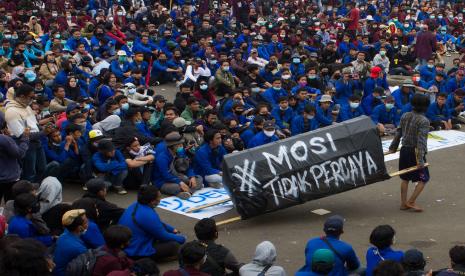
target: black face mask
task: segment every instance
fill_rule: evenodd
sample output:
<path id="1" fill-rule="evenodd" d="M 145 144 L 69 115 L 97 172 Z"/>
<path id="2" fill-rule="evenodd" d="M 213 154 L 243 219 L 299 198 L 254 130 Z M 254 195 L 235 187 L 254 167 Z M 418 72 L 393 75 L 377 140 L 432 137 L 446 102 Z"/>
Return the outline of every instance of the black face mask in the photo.
<path id="1" fill-rule="evenodd" d="M 31 212 L 34 213 L 38 213 L 40 210 L 40 205 L 39 200 L 36 200 L 31 207 Z"/>
<path id="2" fill-rule="evenodd" d="M 241 116 L 244 111 L 242 110 L 236 110 L 234 113 L 239 116 L 240 114 Z"/>

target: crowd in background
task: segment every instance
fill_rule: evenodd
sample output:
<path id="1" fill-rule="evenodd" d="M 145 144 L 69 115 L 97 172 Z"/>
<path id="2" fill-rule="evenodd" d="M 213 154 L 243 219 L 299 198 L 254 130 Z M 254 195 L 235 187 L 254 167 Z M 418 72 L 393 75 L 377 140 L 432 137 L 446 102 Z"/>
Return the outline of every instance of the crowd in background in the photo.
<path id="1" fill-rule="evenodd" d="M 114 270 L 127 271 L 117 275 L 133 275 L 143 271 L 158 274 L 153 262 L 178 257 L 179 245 L 186 241 L 176 228 L 162 222 L 153 208 L 158 204 L 160 193 L 186 199 L 203 187 L 222 188 L 221 162 L 225 154 L 256 147 L 364 115 L 371 117 L 381 136 L 394 134 L 403 114 L 412 110 L 411 100 L 415 94 L 421 94 L 431 102 L 426 113 L 431 130 L 459 129 L 464 122 L 465 60 L 459 57 L 465 48 L 464 24 L 465 4 L 461 1 L 345 1 L 233 0 L 229 1 L 75 0 L 2 0 L 0 5 L 0 197 L 5 204 L 2 222 L 9 221 L 8 235 L 2 240 L 6 275 L 46 275 L 38 266 L 57 275 L 85 275 L 75 272 L 90 260 L 98 260 L 93 275 L 106 275 Z M 228 260 L 226 268 L 241 274 L 284 274 L 283 269 L 268 265 L 277 253 L 270 242 L 258 245 L 254 262 L 241 268 L 233 256 L 222 248 L 215 252 Z M 216 232 L 209 221 L 209 237 L 183 246 L 179 255 L 187 267 L 171 274 L 198 274 Z M 385 275 L 383 271 L 402 271 L 401 262 L 408 254 L 386 252 L 372 241 L 376 245 L 367 258 L 367 271 Z M 341 257 L 329 246 L 325 252 L 312 252 L 328 243 L 308 247 L 306 267 L 300 272 L 309 273 L 313 269 L 312 254 L 319 256 L 327 269 L 342 269 Z M 107 190 L 125 195 L 128 189 L 139 189 L 137 202 L 125 209 L 105 200 Z M 71 204 L 62 202 L 62 190 L 76 182 L 86 191 L 83 198 Z M 451 249 L 452 268 L 463 271 L 463 247 Z M 166 98 L 158 92 L 159 84 L 175 87 L 176 93 Z M 213 263 L 213 270 L 201 270 L 211 274 L 224 274 L 225 262 Z M 354 254 L 347 262 L 346 271 L 357 271 L 359 262 Z M 392 76 L 401 76 L 399 86 L 392 85 Z M 453 66 L 446 66 L 445 60 L 451 56 Z M 20 269 L 32 269 L 26 274 L 21 274 Z M 44 253 L 47 246 L 50 257 Z"/>

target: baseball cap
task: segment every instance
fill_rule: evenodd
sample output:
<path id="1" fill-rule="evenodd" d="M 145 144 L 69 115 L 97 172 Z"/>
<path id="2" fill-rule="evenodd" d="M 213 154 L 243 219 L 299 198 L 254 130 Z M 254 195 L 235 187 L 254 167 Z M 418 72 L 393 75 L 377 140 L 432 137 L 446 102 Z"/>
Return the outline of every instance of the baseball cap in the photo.
<path id="1" fill-rule="evenodd" d="M 419 266 L 424 265 L 425 260 L 422 252 L 416 249 L 409 249 L 411 250 L 407 250 L 404 254 L 403 263 L 404 263 L 410 266 Z"/>
<path id="2" fill-rule="evenodd" d="M 329 217 L 324 224 L 324 232 L 341 232 L 343 229 L 344 221 L 343 217 L 342 217 L 338 215 L 334 215 L 334 216 Z"/>
<path id="3" fill-rule="evenodd" d="M 415 86 L 412 80 L 411 79 L 407 79 L 403 81 L 401 86 L 404 87 L 415 87 Z"/>
<path id="4" fill-rule="evenodd" d="M 101 137 L 103 137 L 103 134 L 101 130 L 92 130 L 90 131 L 89 132 L 89 138 L 91 139 L 95 139 Z"/>
<path id="5" fill-rule="evenodd" d="M 178 117 L 173 120 L 173 124 L 176 128 L 180 128 L 191 124 L 191 122 L 187 121 L 183 118 L 182 117 Z"/>
<path id="6" fill-rule="evenodd" d="M 263 127 L 264 130 L 273 130 L 275 129 L 275 125 L 273 121 L 269 120 L 268 120 L 264 122 Z"/>
<path id="7" fill-rule="evenodd" d="M 127 55 L 125 51 L 123 50 L 119 50 L 117 53 L 118 56 L 126 56 Z"/>
<path id="8" fill-rule="evenodd" d="M 164 96 L 160 95 L 156 95 L 153 97 L 153 101 L 155 102 L 157 101 L 161 101 L 166 102 L 166 98 L 165 100 Z"/>
<path id="9" fill-rule="evenodd" d="M 67 114 L 71 112 L 72 111 L 77 110 L 75 109 L 80 109 L 80 106 L 77 104 L 73 102 L 73 103 L 68 104 L 67 109 L 66 107 L 66 112 Z"/>
<path id="10" fill-rule="evenodd" d="M 374 78 L 378 77 L 382 70 L 379 66 L 376 66 L 372 68 L 370 74 L 371 72 L 371 77 Z"/>
<path id="11" fill-rule="evenodd" d="M 331 250 L 327 249 L 318 249 L 313 253 L 312 258 L 312 263 L 322 263 L 333 264 L 334 262 L 334 254 Z"/>
<path id="12" fill-rule="evenodd" d="M 86 213 L 84 209 L 74 209 L 69 211 L 68 211 L 63 215 L 62 220 L 62 225 L 65 226 L 71 225 L 74 221 L 74 220 L 80 216 L 84 215 Z"/>
<path id="13" fill-rule="evenodd" d="M 333 102 L 331 96 L 329 95 L 322 95 L 319 101 L 320 102 Z"/>

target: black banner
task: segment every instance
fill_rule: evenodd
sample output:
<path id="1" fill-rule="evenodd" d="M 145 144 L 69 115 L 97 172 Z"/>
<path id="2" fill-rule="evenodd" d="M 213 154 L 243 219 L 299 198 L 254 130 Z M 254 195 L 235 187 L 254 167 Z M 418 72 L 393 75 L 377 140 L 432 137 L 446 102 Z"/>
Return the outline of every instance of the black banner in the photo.
<path id="1" fill-rule="evenodd" d="M 230 193 L 232 199 L 239 214 L 244 219 L 296 205 L 312 200 L 343 192 L 377 182 L 390 179 L 385 166 L 381 141 L 375 126 L 369 117 L 361 117 L 282 140 L 259 147 L 225 156 L 223 164 L 223 181 Z"/>

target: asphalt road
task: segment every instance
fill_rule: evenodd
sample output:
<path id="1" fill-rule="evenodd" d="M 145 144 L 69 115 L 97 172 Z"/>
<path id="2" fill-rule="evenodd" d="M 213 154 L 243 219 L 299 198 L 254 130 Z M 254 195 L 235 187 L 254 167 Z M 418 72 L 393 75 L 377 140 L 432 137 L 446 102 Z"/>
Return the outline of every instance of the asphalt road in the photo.
<path id="1" fill-rule="evenodd" d="M 365 253 L 369 246 L 369 234 L 375 226 L 382 224 L 391 224 L 397 231 L 395 248 L 405 250 L 415 247 L 423 251 L 428 260 L 428 267 L 436 269 L 448 266 L 448 250 L 455 244 L 465 244 L 465 202 L 463 198 L 465 191 L 463 180 L 465 176 L 463 169 L 463 155 L 465 151 L 465 145 L 430 152 L 427 159 L 431 165 L 430 169 L 431 179 L 418 201 L 419 205 L 425 208 L 425 213 L 416 213 L 399 210 L 399 198 L 400 180 L 396 178 L 304 204 L 244 221 L 235 222 L 219 228 L 219 242 L 231 249 L 241 262 L 250 262 L 256 245 L 263 240 L 268 240 L 274 243 L 278 251 L 277 264 L 282 265 L 289 274 L 293 274 L 304 262 L 304 249 L 308 239 L 322 234 L 323 223 L 327 217 L 333 214 L 340 214 L 346 219 L 345 230 L 342 238 L 353 245 L 362 263 L 365 263 Z M 174 226 L 188 236 L 188 240 L 194 239 L 193 226 L 197 220 L 162 210 L 157 210 L 163 219 Z M 66 184 L 64 188 L 64 201 L 71 201 L 80 197 L 83 193 L 79 185 Z M 126 197 L 110 193 L 109 200 L 121 206 L 127 206 L 135 200 L 135 192 L 131 191 Z M 169 99 L 173 99 L 175 94 L 174 86 L 158 86 L 155 90 Z M 218 221 L 238 216 L 233 210 L 216 217 Z M 321 216 L 310 212 L 319 208 L 329 210 L 332 214 Z M 386 163 L 389 172 L 397 171 L 397 160 Z M 177 263 L 160 264 L 161 271 L 176 267 Z"/>

